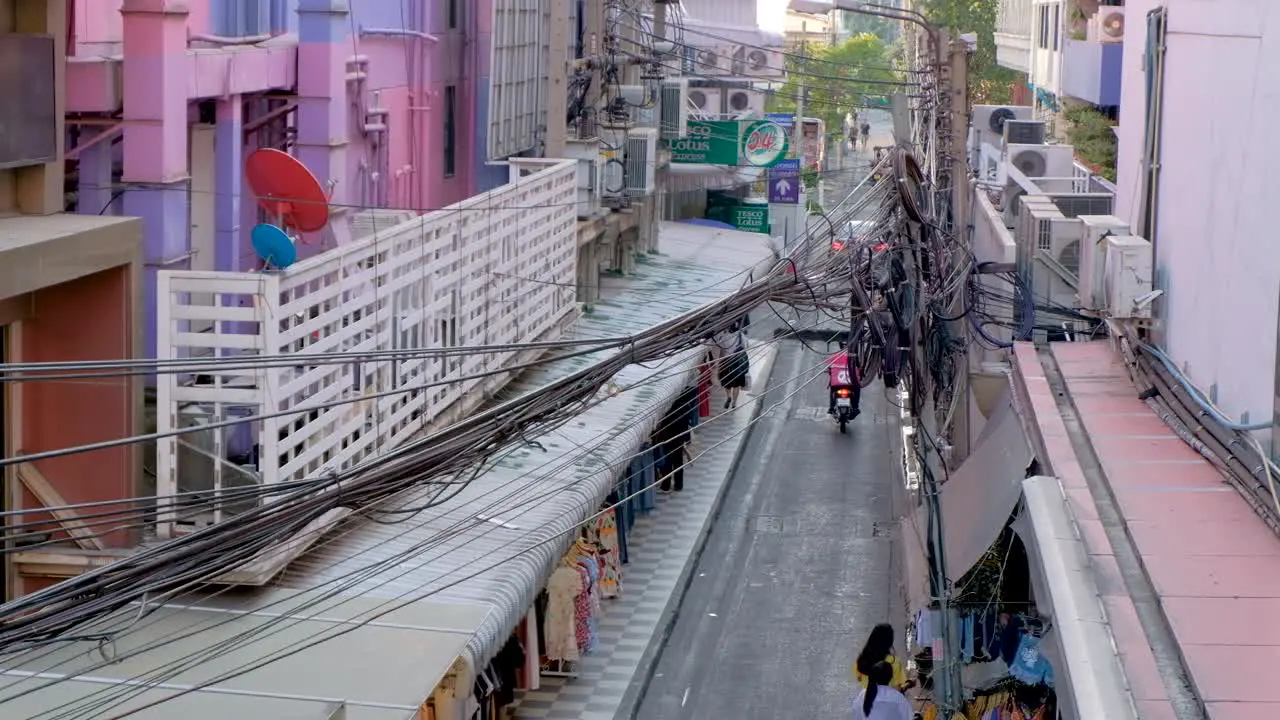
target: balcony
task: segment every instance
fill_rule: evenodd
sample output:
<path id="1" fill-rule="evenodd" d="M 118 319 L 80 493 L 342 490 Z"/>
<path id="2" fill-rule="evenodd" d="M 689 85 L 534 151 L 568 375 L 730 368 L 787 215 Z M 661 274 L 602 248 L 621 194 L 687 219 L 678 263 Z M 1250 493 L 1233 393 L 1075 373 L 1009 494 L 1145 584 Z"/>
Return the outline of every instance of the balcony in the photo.
<path id="1" fill-rule="evenodd" d="M 577 162 L 526 159 L 510 163 L 510 183 L 445 209 L 416 217 L 276 272 L 251 273 L 174 271 L 159 272 L 157 350 L 160 360 L 207 363 L 199 372 L 161 374 L 157 380 L 157 431 L 193 430 L 157 443 L 157 495 L 198 492 L 215 498 L 255 484 L 281 483 L 345 469 L 471 411 L 510 379 L 501 370 L 536 358 L 540 349 L 424 356 L 414 350 L 485 345 L 512 346 L 556 337 L 575 314 Z M 167 505 L 157 529 L 161 538 L 188 532 L 256 503 L 239 499 L 198 515 Z M 268 364 L 208 367 L 207 360 L 246 357 L 278 358 Z M 263 415 L 263 420 L 219 427 L 220 422 Z M 306 354 L 295 363 L 277 359 Z"/>
<path id="2" fill-rule="evenodd" d="M 1033 7 L 1031 0 L 1001 0 L 999 8 L 994 37 L 996 45 L 998 64 L 1015 71 L 1025 73 L 1030 73 Z"/>
<path id="3" fill-rule="evenodd" d="M 1063 47 L 1061 93 L 1100 106 L 1119 106 L 1121 88 L 1123 44 L 1116 42 L 1099 42 L 1092 40 L 1081 40 L 1067 39 Z"/>

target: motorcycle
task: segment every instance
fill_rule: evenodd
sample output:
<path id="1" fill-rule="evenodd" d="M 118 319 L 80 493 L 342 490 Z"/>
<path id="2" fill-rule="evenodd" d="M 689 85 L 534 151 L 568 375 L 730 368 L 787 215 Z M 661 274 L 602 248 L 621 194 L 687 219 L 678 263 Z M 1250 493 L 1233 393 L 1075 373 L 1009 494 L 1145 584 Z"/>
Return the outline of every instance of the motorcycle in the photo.
<path id="1" fill-rule="evenodd" d="M 839 386 L 834 388 L 836 404 L 835 418 L 839 426 L 840 432 L 843 434 L 847 433 L 847 426 L 849 422 L 853 420 L 856 415 L 856 411 L 853 405 L 853 390 L 852 386 Z"/>

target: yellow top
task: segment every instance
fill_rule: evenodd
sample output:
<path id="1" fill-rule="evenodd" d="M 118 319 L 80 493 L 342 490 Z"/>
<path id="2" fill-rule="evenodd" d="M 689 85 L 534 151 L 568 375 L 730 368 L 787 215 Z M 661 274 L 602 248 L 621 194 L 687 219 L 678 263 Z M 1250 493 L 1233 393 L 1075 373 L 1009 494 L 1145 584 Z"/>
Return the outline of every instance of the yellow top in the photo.
<path id="1" fill-rule="evenodd" d="M 900 689 L 907 684 L 907 679 L 905 669 L 895 656 L 891 654 L 886 657 L 885 662 L 891 666 L 893 673 L 891 684 L 895 689 Z M 855 664 L 854 673 L 854 678 L 864 689 L 867 684 L 867 677 L 857 670 Z"/>

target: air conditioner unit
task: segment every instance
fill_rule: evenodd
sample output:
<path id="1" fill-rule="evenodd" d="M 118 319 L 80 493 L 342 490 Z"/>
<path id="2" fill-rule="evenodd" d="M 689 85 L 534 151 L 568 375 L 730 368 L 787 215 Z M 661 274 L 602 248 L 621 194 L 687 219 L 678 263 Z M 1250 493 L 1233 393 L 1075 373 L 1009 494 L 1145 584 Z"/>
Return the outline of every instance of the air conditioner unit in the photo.
<path id="1" fill-rule="evenodd" d="M 1114 216 L 1108 215 L 1083 215 L 1078 218 L 1083 224 L 1080 258 L 1078 296 L 1081 308 L 1096 310 L 1107 307 L 1105 291 L 1106 239 L 1111 236 L 1125 236 L 1129 234 L 1129 224 Z"/>
<path id="2" fill-rule="evenodd" d="M 565 152 L 566 156 L 577 160 L 578 198 L 578 218 L 583 219 L 593 218 L 601 212 L 601 200 L 604 185 L 603 162 L 601 154 L 601 142 L 597 139 L 570 139 L 566 141 Z"/>
<path id="3" fill-rule="evenodd" d="M 1103 6 L 1090 18 L 1087 27 L 1086 36 L 1089 41 L 1099 43 L 1118 43 L 1123 42 L 1125 25 L 1125 8 L 1121 6 L 1115 7 Z"/>
<path id="4" fill-rule="evenodd" d="M 1009 120 L 1033 120 L 1033 109 L 1028 106 L 975 105 L 972 109 L 972 115 L 971 126 L 981 133 L 980 141 L 992 143 L 998 145 L 1002 143 L 1004 123 Z"/>
<path id="5" fill-rule="evenodd" d="M 628 141 L 628 131 L 627 127 L 611 126 L 602 126 L 598 129 L 600 145 L 599 163 L 601 167 L 601 197 L 612 200 L 623 199 L 627 196 L 626 179 L 626 165 L 625 160 Z M 609 203 L 609 207 L 616 207 L 617 203 Z"/>
<path id="6" fill-rule="evenodd" d="M 624 177 L 624 186 L 628 196 L 648 196 L 654 193 L 657 168 L 658 131 L 654 128 L 638 128 L 630 131 L 627 136 Z"/>
<path id="7" fill-rule="evenodd" d="M 1003 144 L 1041 145 L 1045 143 L 1047 125 L 1044 121 L 1026 120 L 1007 120 L 1003 127 Z"/>
<path id="8" fill-rule="evenodd" d="M 704 76 L 725 74 L 728 70 L 729 58 L 719 55 L 714 48 L 700 48 L 694 52 L 694 75 Z"/>
<path id="9" fill-rule="evenodd" d="M 1083 224 L 1078 219 L 1065 217 L 1052 201 L 1042 196 L 1025 197 L 1015 238 L 1017 242 L 1017 263 L 1020 277 L 1037 301 L 1072 308 L 1078 307 L 1076 299 Z"/>
<path id="10" fill-rule="evenodd" d="M 735 118 L 758 117 L 763 115 L 765 103 L 765 94 L 756 90 L 746 89 L 734 89 L 726 91 L 726 111 Z"/>
<path id="11" fill-rule="evenodd" d="M 1073 147 L 1064 145 L 1028 145 L 1010 144 L 1005 146 L 1006 161 L 1010 163 L 1029 178 L 1072 178 L 1074 174 L 1074 162 Z"/>
<path id="12" fill-rule="evenodd" d="M 745 75 L 755 78 L 777 78 L 786 75 L 786 66 L 783 53 L 777 50 L 762 48 L 755 48 L 748 46 L 740 46 L 739 50 L 735 51 L 735 55 L 741 52 Z"/>
<path id="13" fill-rule="evenodd" d="M 723 113 L 723 94 L 720 88 L 695 87 L 689 89 L 688 98 L 695 115 L 704 118 L 716 117 Z"/>
<path id="14" fill-rule="evenodd" d="M 978 152 L 978 161 L 975 167 L 978 173 L 978 178 L 981 182 L 997 185 L 1005 185 L 1008 181 L 1007 175 L 1003 161 L 1003 154 L 999 149 L 988 143 L 982 143 Z"/>
<path id="15" fill-rule="evenodd" d="M 629 122 L 635 125 L 643 127 L 657 127 L 659 118 L 658 109 L 659 105 L 658 99 L 647 87 L 640 85 L 624 85 L 618 87 L 618 96 L 621 100 Z"/>
<path id="16" fill-rule="evenodd" d="M 688 80 L 681 78 L 662 81 L 660 95 L 660 121 L 659 126 L 661 139 L 677 139 L 686 135 L 689 115 L 688 86 Z"/>
<path id="17" fill-rule="evenodd" d="M 1123 235 L 1114 235 L 1106 238 L 1105 281 L 1106 308 L 1111 317 L 1124 319 L 1151 318 L 1151 302 L 1153 262 L 1152 244 L 1142 237 Z"/>

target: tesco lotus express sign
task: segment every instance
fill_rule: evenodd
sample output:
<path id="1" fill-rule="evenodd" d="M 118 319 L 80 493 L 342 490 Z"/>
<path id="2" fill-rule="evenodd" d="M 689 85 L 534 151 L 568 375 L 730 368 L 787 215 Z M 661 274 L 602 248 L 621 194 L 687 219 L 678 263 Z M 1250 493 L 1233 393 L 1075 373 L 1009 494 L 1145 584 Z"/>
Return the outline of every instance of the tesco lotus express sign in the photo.
<path id="1" fill-rule="evenodd" d="M 747 164 L 757 167 L 771 167 L 785 158 L 788 148 L 788 133 L 784 127 L 767 119 L 747 122 L 741 133 L 740 149 L 742 158 Z"/>

